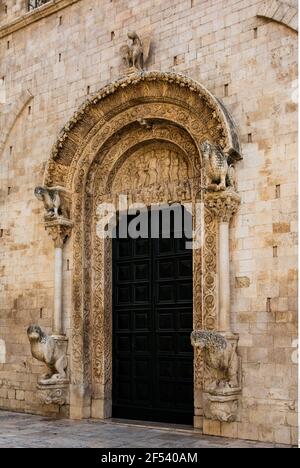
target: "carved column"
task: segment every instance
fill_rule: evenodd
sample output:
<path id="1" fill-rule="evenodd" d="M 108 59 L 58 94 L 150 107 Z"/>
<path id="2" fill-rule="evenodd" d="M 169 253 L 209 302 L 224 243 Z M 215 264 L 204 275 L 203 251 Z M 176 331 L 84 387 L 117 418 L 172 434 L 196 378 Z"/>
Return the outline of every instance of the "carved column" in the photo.
<path id="1" fill-rule="evenodd" d="M 241 200 L 239 195 L 235 192 L 230 190 L 225 191 L 207 193 L 205 196 L 205 204 L 214 214 L 217 217 L 219 225 L 218 247 L 219 293 L 219 331 L 226 333 L 231 332 L 230 313 L 230 258 L 229 235 L 229 223 L 233 215 L 238 209 Z"/>
<path id="2" fill-rule="evenodd" d="M 31 344 L 31 351 L 34 358 L 44 363 L 47 368 L 47 374 L 39 379 L 37 387 L 39 398 L 43 404 L 63 406 L 69 404 L 68 356 L 67 356 L 68 338 L 64 335 L 63 324 L 62 295 L 63 289 L 63 247 L 66 241 L 70 236 L 73 225 L 69 218 L 70 212 L 70 195 L 64 188 L 58 187 L 49 187 L 41 186 L 36 188 L 34 192 L 37 199 L 43 203 L 45 210 L 44 220 L 46 229 L 54 242 L 55 252 L 54 304 L 52 335 L 47 336 L 37 324 L 29 327 L 27 332 L 29 340 Z"/>
<path id="3" fill-rule="evenodd" d="M 237 348 L 239 336 L 232 333 L 230 316 L 231 312 L 230 307 L 231 302 L 230 291 L 230 259 L 229 236 L 229 223 L 233 215 L 238 209 L 241 200 L 239 195 L 231 188 L 224 190 L 206 193 L 204 199 L 206 207 L 214 214 L 218 221 L 218 262 L 219 304 L 218 331 L 212 331 L 200 330 L 193 332 L 192 339 L 193 346 L 203 350 L 205 367 L 203 389 L 204 433 L 206 429 L 206 420 L 214 420 L 220 423 L 229 423 L 234 421 L 238 418 L 239 397 L 241 393 L 241 378 L 240 374 L 241 360 L 237 353 Z"/>
<path id="4" fill-rule="evenodd" d="M 73 225 L 71 221 L 61 218 L 59 218 L 52 221 L 46 221 L 45 227 L 54 242 L 55 252 L 55 275 L 54 301 L 53 324 L 53 335 L 59 337 L 64 335 L 63 328 L 62 303 L 63 279 L 63 247 L 71 232 Z"/>

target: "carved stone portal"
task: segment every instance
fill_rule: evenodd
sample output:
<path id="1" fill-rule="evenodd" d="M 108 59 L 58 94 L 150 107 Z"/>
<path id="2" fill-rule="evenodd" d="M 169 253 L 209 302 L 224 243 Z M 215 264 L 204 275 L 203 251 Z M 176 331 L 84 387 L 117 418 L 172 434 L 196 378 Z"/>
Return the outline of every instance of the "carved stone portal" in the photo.
<path id="1" fill-rule="evenodd" d="M 139 72 L 125 77 L 107 86 L 80 108 L 61 131 L 47 165 L 43 186 L 54 187 L 63 187 L 72 194 L 71 218 L 74 223 L 72 245 L 73 250 L 71 340 L 70 368 L 72 384 L 70 388 L 70 416 L 76 418 L 90 417 L 106 418 L 111 416 L 112 383 L 112 308 L 111 297 L 112 275 L 111 242 L 98 238 L 96 234 L 98 203 L 114 201 L 120 190 L 124 191 L 131 197 L 155 203 L 189 199 L 189 187 L 195 220 L 197 201 L 204 202 L 203 225 L 203 245 L 193 251 L 194 273 L 193 287 L 194 303 L 194 329 L 219 330 L 218 289 L 218 240 L 219 226 L 218 207 L 224 207 L 213 197 L 226 193 L 226 204 L 235 198 L 223 190 L 204 193 L 206 175 L 202 145 L 206 140 L 227 154 L 239 154 L 238 138 L 231 118 L 216 99 L 204 87 L 187 77 L 173 73 Z M 203 351 L 195 347 L 195 414 L 203 416 Z M 133 46 L 127 46 L 125 57 L 128 65 L 140 66 L 139 62 L 133 62 Z M 141 45 L 136 37 L 136 52 L 141 57 Z M 210 398 L 220 396 L 208 393 Z M 231 396 L 222 394 L 222 398 Z"/>

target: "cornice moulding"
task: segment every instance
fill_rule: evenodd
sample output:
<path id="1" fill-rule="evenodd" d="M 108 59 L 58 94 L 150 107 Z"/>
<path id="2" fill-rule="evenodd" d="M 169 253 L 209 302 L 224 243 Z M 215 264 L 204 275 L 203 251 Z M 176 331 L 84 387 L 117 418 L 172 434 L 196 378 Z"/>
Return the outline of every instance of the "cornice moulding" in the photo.
<path id="1" fill-rule="evenodd" d="M 80 1 L 81 0 L 51 0 L 50 2 L 43 5 L 32 11 L 28 12 L 20 17 L 5 25 L 0 28 L 0 39 L 1 39 L 22 29 L 38 21 Z"/>

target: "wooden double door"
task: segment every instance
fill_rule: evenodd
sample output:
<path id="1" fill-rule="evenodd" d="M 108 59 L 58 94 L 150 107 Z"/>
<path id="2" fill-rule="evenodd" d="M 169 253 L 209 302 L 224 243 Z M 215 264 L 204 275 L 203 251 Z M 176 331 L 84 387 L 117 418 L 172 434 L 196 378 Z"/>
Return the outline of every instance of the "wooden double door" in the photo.
<path id="1" fill-rule="evenodd" d="M 160 227 L 158 238 L 151 238 L 150 219 L 148 238 L 120 238 L 119 229 L 113 243 L 113 417 L 150 421 L 167 422 L 182 424 L 193 424 L 194 405 L 193 388 L 193 349 L 191 345 L 190 336 L 193 326 L 193 281 L 192 250 L 188 249 L 186 236 L 179 237 L 175 229 L 176 223 L 171 215 L 171 230 L 167 236 Z"/>

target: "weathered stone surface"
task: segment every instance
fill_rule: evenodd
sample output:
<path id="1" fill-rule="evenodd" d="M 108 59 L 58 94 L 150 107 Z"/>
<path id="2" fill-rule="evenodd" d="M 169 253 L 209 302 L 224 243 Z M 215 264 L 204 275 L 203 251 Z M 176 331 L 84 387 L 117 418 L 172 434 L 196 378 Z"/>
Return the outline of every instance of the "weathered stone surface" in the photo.
<path id="1" fill-rule="evenodd" d="M 7 12 L 0 15 L 0 329 L 0 407 L 59 416 L 69 414 L 69 406 L 42 405 L 35 389 L 43 367 L 32 359 L 26 333 L 29 323 L 38 323 L 50 334 L 52 330 L 54 275 L 54 244 L 43 228 L 44 209 L 33 196 L 33 187 L 45 185 L 44 175 L 47 162 L 65 147 L 65 159 L 60 161 L 56 173 L 59 181 L 68 176 L 69 155 L 101 121 L 103 126 L 114 91 L 108 84 L 118 79 L 123 72 L 120 48 L 126 41 L 129 26 L 143 38 L 151 35 L 153 46 L 147 65 L 148 74 L 155 70 L 180 73 L 205 86 L 221 102 L 226 114 L 231 114 L 240 136 L 243 161 L 236 165 L 237 185 L 242 202 L 230 226 L 231 316 L 234 331 L 240 335 L 239 354 L 242 358 L 242 372 L 245 377 L 238 421 L 234 423 L 205 422 L 204 429 L 211 434 L 272 441 L 296 441 L 295 418 L 290 416 L 296 392 L 297 367 L 294 361 L 297 332 L 297 169 L 297 47 L 295 1 L 290 0 L 286 9 L 283 1 L 267 2 L 262 14 L 263 2 L 228 0 L 223 12 L 219 1 L 208 2 L 179 0 L 150 3 L 144 0 L 131 5 L 127 2 L 103 2 L 70 0 L 50 1 L 49 5 L 19 21 L 25 7 L 24 0 L 6 0 Z M 179 113 L 170 107 L 146 106 L 137 106 L 136 128 L 127 127 L 129 140 L 140 143 L 145 138 L 170 139 L 180 148 L 183 135 L 179 127 L 192 122 L 191 131 L 198 132 L 190 111 Z M 196 311 L 205 305 L 204 317 L 197 316 L 196 328 L 217 329 L 216 292 L 216 224 L 206 213 L 208 243 L 204 255 L 208 272 L 204 277 L 206 294 L 201 286 L 202 269 L 194 271 L 197 291 Z M 74 329 L 74 305 L 81 301 L 81 289 L 75 289 L 76 299 L 72 298 L 72 285 L 80 253 L 74 259 L 73 246 L 83 233 L 78 226 L 64 248 L 64 329 L 71 343 L 76 343 L 77 331 L 82 325 L 82 315 L 77 315 Z M 86 400 L 82 406 L 81 395 L 86 386 L 77 373 L 71 388 L 72 417 L 90 416 L 91 410 Z M 97 366 L 95 403 L 108 398 L 102 382 L 107 382 L 109 369 Z M 165 128 L 153 126 L 153 115 L 165 120 L 164 112 L 178 115 L 178 125 Z M 202 144 L 219 125 L 209 114 L 204 114 L 198 109 L 196 113 L 210 131 L 198 142 Z M 141 85 L 119 81 L 117 86 L 132 93 L 132 99 L 142 100 Z M 166 95 L 170 89 L 178 96 L 172 76 L 160 82 L 158 96 Z M 197 419 L 201 411 L 201 366 L 196 366 Z M 182 201 L 192 191 L 189 177 L 187 185 L 170 187 Z M 182 157 L 195 154 L 195 141 L 186 137 Z M 192 82 L 182 78 L 180 86 L 183 92 L 200 93 L 200 87 L 193 88 Z M 94 98 L 99 105 L 85 104 L 92 112 L 72 117 L 84 102 Z M 93 406 L 93 413 L 105 417 L 109 414 L 109 403 Z M 75 181 L 68 179 L 69 186 L 77 194 L 82 188 L 83 172 Z M 90 152 L 94 154 L 110 130 L 107 125 Z M 221 129 L 214 134 L 216 143 L 226 146 Z M 70 139 L 66 126 L 74 129 L 75 121 L 81 120 L 80 132 L 74 130 Z M 115 139 L 111 153 L 126 148 Z M 102 285 L 107 279 L 99 270 L 96 283 Z M 107 333 L 102 345 L 109 353 L 110 339 Z M 102 329 L 104 323 L 94 320 L 92 330 Z M 162 198 L 167 197 L 169 186 L 162 184 L 165 188 L 161 192 Z M 80 349 L 70 345 L 69 359 L 73 351 L 80 354 Z M 79 367 L 86 369 L 89 364 L 81 358 Z M 259 18 L 260 14 L 275 19 L 269 22 Z M 273 12 L 267 10 L 268 4 L 278 6 Z M 91 349 L 99 342 L 93 335 Z M 186 94 L 186 103 L 191 102 L 192 94 Z M 151 198 L 156 192 L 156 188 L 145 196 Z M 83 206 L 76 194 L 77 208 Z M 287 417 L 283 420 L 278 417 L 278 411 Z M 154 88 L 148 81 L 147 93 Z M 272 257 L 276 245 L 277 257 Z"/>
<path id="2" fill-rule="evenodd" d="M 235 287 L 238 288 L 249 288 L 251 283 L 250 280 L 250 278 L 246 277 L 236 277 L 235 280 Z"/>
<path id="3" fill-rule="evenodd" d="M 186 448 L 194 449 L 203 448 L 290 448 L 289 445 L 263 443 L 238 440 L 229 437 L 230 433 L 234 434 L 234 424 L 227 424 L 222 433 L 223 437 L 215 437 L 205 436 L 199 431 L 187 426 L 181 426 L 171 425 L 168 430 L 165 424 L 145 423 L 135 423 L 131 421 L 122 420 L 104 422 L 95 420 L 91 421 L 84 420 L 75 422 L 63 420 L 51 421 L 42 417 L 1 411 L 0 416 L 1 431 L 0 438 L 0 448 L 42 448 L 46 446 L 50 448 L 149 448 L 154 447 L 159 448 L 173 448 L 178 450 Z M 214 421 L 207 429 L 207 432 L 216 432 Z"/>

